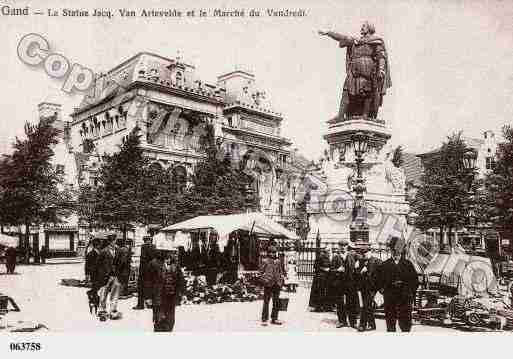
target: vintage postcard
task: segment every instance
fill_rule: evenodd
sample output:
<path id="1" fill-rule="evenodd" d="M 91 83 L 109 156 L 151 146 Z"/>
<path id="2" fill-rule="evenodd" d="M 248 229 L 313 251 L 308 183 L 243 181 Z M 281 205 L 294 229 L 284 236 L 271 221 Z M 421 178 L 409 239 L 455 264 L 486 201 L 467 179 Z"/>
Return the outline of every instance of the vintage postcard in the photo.
<path id="1" fill-rule="evenodd" d="M 0 163 L 0 337 L 84 333 L 97 334 L 161 332 L 186 333 L 320 333 L 363 337 L 394 332 L 413 337 L 428 333 L 454 335 L 473 332 L 506 333 L 513 329 L 513 22 L 513 3 L 508 1 L 284 1 L 39 1 L 21 0 L 0 2 L 1 86 Z M 6 352 L 41 351 L 41 341 L 6 339 Z"/>

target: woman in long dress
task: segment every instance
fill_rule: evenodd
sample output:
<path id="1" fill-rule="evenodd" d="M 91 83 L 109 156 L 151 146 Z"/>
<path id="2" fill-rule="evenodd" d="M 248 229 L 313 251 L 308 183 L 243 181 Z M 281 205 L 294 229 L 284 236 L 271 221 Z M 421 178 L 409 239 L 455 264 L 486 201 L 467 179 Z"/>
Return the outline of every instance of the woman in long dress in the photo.
<path id="1" fill-rule="evenodd" d="M 331 263 L 328 250 L 323 248 L 318 258 L 316 258 L 314 266 L 315 270 L 310 295 L 309 307 L 313 308 L 316 312 L 328 311 L 329 309 L 329 277 Z"/>

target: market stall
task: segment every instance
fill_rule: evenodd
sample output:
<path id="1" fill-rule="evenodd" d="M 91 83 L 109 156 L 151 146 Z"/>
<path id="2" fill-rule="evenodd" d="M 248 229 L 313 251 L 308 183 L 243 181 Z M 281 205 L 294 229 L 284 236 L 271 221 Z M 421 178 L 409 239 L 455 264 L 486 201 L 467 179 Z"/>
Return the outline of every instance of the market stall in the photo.
<path id="1" fill-rule="evenodd" d="M 430 261 L 419 273 L 423 278 L 422 284 L 418 291 L 415 312 L 417 319 L 424 321 L 433 321 L 451 325 L 456 322 L 460 322 L 471 327 L 487 327 L 496 329 L 509 327 L 513 319 L 513 313 L 509 304 L 508 295 L 499 286 L 489 258 L 470 255 L 459 251 L 450 253 L 440 253 L 434 254 Z M 423 267 L 417 264 L 417 269 Z"/>
<path id="2" fill-rule="evenodd" d="M 155 235 L 154 241 L 165 239 L 173 242 L 174 246 L 178 248 L 180 260 L 186 272 L 187 282 L 184 304 L 211 304 L 229 301 L 233 302 L 250 301 L 261 299 L 262 292 L 257 273 L 262 255 L 267 251 L 269 243 L 273 241 L 281 248 L 287 248 L 285 244 L 298 238 L 294 233 L 259 213 L 245 213 L 245 214 L 201 216 L 163 228 L 160 232 Z M 285 254 L 282 258 L 286 263 Z"/>
<path id="3" fill-rule="evenodd" d="M 196 272 L 200 272 L 207 267 L 212 259 L 208 255 L 216 252 L 214 248 L 218 250 L 218 255 L 222 258 L 216 264 L 228 272 L 253 271 L 258 269 L 262 253 L 266 251 L 269 241 L 273 240 L 280 246 L 283 242 L 298 239 L 297 235 L 260 213 L 246 213 L 242 214 L 199 216 L 186 221 L 175 224 L 162 229 L 156 236 L 164 236 L 169 240 L 173 241 L 178 248 L 182 248 L 183 264 L 186 268 Z"/>

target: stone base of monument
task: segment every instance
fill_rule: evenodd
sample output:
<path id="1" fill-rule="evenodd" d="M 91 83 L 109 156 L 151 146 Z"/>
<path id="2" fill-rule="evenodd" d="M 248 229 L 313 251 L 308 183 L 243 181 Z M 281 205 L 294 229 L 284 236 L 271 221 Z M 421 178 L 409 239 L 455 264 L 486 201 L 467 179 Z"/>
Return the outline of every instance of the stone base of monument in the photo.
<path id="1" fill-rule="evenodd" d="M 405 195 L 405 176 L 403 170 L 394 166 L 392 162 L 392 149 L 387 143 L 391 136 L 390 131 L 382 121 L 371 121 L 360 118 L 353 118 L 349 120 L 329 122 L 328 133 L 324 136 L 329 146 L 328 156 L 324 158 L 318 171 L 312 175 L 317 179 L 317 189 L 311 192 L 311 198 L 308 207 L 310 231 L 308 239 L 314 240 L 318 232 L 322 241 L 332 243 L 343 239 L 354 240 L 367 239 L 371 243 L 375 242 L 384 245 L 391 236 L 401 236 L 406 230 L 406 217 L 410 210 Z M 355 196 L 354 187 L 356 180 L 356 158 L 350 137 L 358 132 L 367 134 L 369 140 L 368 149 L 363 158 L 362 175 L 366 189 L 364 196 L 366 211 L 366 223 L 368 228 L 351 228 Z"/>

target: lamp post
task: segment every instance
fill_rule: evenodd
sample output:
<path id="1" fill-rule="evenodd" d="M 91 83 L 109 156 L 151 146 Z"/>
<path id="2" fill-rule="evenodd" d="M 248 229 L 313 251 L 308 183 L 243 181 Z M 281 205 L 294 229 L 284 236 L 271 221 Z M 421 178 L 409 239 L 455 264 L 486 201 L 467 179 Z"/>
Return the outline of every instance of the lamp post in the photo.
<path id="1" fill-rule="evenodd" d="M 468 174 L 467 181 L 467 190 L 469 194 L 470 198 L 470 202 L 468 208 L 468 228 L 470 233 L 477 226 L 476 219 L 474 204 L 474 199 L 475 193 L 472 188 L 473 183 L 474 181 L 475 173 L 474 173 L 476 165 L 477 155 L 476 150 L 470 149 L 464 153 L 463 158 L 463 165 Z M 471 245 L 473 250 L 475 250 L 475 245 L 474 238 L 472 237 L 472 241 Z"/>
<path id="2" fill-rule="evenodd" d="M 353 242 L 369 242 L 369 228 L 366 222 L 367 212 L 365 205 L 364 195 L 363 194 L 366 190 L 362 173 L 363 155 L 367 152 L 369 139 L 368 135 L 362 132 L 359 132 L 351 136 L 352 145 L 354 150 L 357 173 L 356 183 L 353 187 L 355 194 L 355 201 L 353 211 L 352 222 L 350 226 L 350 240 Z"/>

